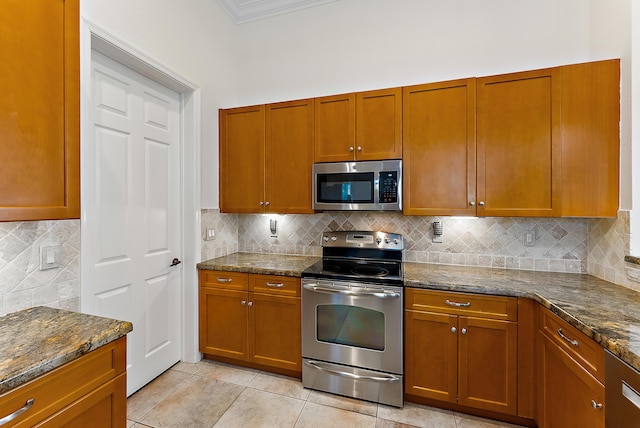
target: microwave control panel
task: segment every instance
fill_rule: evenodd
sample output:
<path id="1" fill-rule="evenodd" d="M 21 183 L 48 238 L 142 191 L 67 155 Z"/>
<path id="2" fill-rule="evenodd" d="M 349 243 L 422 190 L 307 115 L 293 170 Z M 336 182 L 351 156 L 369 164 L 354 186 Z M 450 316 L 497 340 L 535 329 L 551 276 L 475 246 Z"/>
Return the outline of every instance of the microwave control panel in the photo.
<path id="1" fill-rule="evenodd" d="M 379 191 L 379 203 L 398 203 L 398 171 L 381 171 L 379 176 L 380 180 Z"/>

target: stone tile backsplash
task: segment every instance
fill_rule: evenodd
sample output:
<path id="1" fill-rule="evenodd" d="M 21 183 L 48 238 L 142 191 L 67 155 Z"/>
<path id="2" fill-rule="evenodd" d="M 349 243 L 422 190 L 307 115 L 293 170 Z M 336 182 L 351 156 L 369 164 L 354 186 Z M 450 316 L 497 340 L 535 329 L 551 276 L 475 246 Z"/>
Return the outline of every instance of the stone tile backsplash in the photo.
<path id="1" fill-rule="evenodd" d="M 397 213 L 356 213 L 340 212 L 309 215 L 289 215 L 279 216 L 222 214 L 217 210 L 202 210 L 202 261 L 239 251 L 321 256 L 320 234 L 328 230 L 380 230 L 403 234 L 406 243 L 405 260 L 411 261 L 470 266 L 487 266 L 514 269 L 585 273 L 640 291 L 640 268 L 624 261 L 624 256 L 629 254 L 629 211 L 620 211 L 618 219 L 501 218 L 424 217 L 404 216 Z M 28 222 L 0 222 L 0 315 L 38 305 L 42 305 L 80 311 L 80 220 L 74 220 Z M 39 246 L 58 243 L 61 250 L 61 268 L 39 271 Z M 433 243 L 432 221 L 441 221 L 443 225 L 443 243 Z M 269 221 L 272 217 L 278 221 L 278 237 L 270 237 Z M 206 228 L 213 228 L 216 234 L 214 240 L 204 241 Z M 535 237 L 533 246 L 524 245 L 525 230 Z"/>
<path id="2" fill-rule="evenodd" d="M 248 252 L 311 255 L 321 255 L 320 237 L 322 232 L 329 230 L 379 230 L 403 234 L 405 241 L 405 260 L 410 261 L 471 266 L 499 267 L 517 269 L 580 273 L 587 273 L 588 239 L 588 224 L 586 219 L 560 218 L 481 218 L 404 216 L 398 213 L 339 212 L 308 215 L 238 215 L 220 214 L 213 210 L 204 210 L 202 223 L 219 224 L 223 230 L 231 231 L 237 223 L 237 251 Z M 205 241 L 202 254 L 203 260 L 230 253 L 230 237 L 225 237 L 219 245 L 215 241 Z M 433 243 L 432 221 L 441 221 L 443 225 L 443 243 Z M 274 217 L 278 222 L 278 237 L 270 237 L 269 221 Z M 524 245 L 525 230 L 534 236 L 533 246 Z"/>
<path id="3" fill-rule="evenodd" d="M 64 220 L 58 221 L 9 222 L 0 222 L 0 315 L 35 306 L 41 305 L 76 311 L 80 311 L 80 220 Z M 59 268 L 39 271 L 40 255 L 40 245 L 60 244 Z"/>

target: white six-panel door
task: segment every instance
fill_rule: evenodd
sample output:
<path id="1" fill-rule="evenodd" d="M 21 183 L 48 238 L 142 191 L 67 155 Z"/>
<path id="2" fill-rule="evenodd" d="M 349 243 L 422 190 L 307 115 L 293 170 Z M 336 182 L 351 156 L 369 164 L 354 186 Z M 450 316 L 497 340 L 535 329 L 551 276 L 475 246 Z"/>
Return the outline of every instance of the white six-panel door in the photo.
<path id="1" fill-rule="evenodd" d="M 128 395 L 136 391 L 180 359 L 181 340 L 181 264 L 171 266 L 173 258 L 181 259 L 181 201 L 180 98 L 179 94 L 92 50 L 93 146 L 94 158 L 89 200 L 82 200 L 86 207 L 86 232 L 90 248 L 83 248 L 83 254 L 92 257 L 83 276 L 83 311 L 102 316 L 131 321 L 134 329 L 127 337 Z"/>

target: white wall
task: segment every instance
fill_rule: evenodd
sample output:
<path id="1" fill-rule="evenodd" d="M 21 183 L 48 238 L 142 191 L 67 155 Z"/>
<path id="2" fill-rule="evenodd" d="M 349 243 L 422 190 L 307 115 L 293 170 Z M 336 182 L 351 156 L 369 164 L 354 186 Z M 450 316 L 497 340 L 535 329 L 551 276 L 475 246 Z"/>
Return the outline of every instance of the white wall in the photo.
<path id="1" fill-rule="evenodd" d="M 584 0 L 548 0 L 534 1 L 494 0 L 465 0 L 444 2 L 440 0 L 342 0 L 299 12 L 242 25 L 240 29 L 238 51 L 240 67 L 237 72 L 242 96 L 232 104 L 249 104 L 450 79 L 500 73 L 579 61 L 588 57 L 590 9 Z"/>

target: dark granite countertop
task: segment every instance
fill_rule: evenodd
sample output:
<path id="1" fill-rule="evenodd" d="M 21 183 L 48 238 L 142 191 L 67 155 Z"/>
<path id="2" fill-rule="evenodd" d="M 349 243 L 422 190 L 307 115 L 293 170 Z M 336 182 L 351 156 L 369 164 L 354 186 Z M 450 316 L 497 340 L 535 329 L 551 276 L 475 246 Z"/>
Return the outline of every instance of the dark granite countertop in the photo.
<path id="1" fill-rule="evenodd" d="M 586 274 L 578 274 L 440 265 L 404 262 L 404 280 L 407 287 L 521 297 L 534 299 L 632 366 L 640 371 L 640 293 Z M 198 268 L 252 273 L 299 276 L 304 269 L 320 258 L 315 257 L 268 254 L 237 253 L 199 263 Z"/>
<path id="2" fill-rule="evenodd" d="M 132 323 L 46 307 L 35 307 L 0 317 L 0 394 L 18 386 L 122 337 L 132 330 Z"/>
<path id="3" fill-rule="evenodd" d="M 273 254 L 249 253 L 234 253 L 229 255 L 220 257 L 202 262 L 197 264 L 197 269 L 242 272 L 257 274 L 266 274 L 297 277 L 300 277 L 302 271 L 320 259 L 320 257 Z"/>

